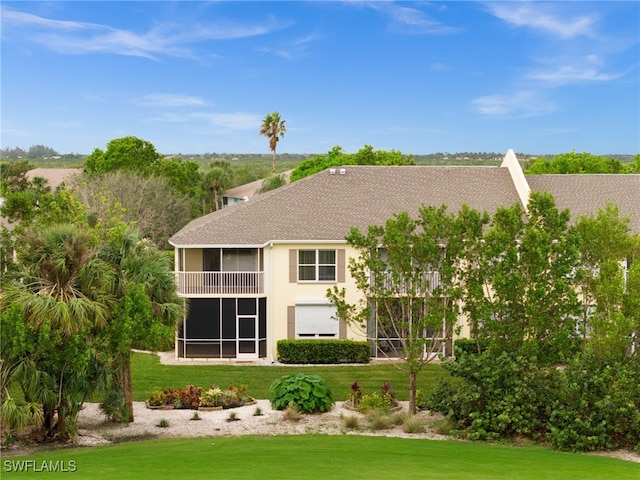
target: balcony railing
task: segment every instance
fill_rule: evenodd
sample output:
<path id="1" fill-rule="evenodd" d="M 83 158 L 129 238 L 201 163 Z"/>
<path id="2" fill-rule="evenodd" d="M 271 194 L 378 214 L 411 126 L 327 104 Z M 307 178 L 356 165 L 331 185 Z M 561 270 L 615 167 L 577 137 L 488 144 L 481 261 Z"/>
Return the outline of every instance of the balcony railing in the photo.
<path id="1" fill-rule="evenodd" d="M 182 295 L 251 295 L 264 293 L 264 272 L 216 272 L 209 271 L 205 272 L 176 272 L 176 276 L 178 287 L 178 293 Z"/>

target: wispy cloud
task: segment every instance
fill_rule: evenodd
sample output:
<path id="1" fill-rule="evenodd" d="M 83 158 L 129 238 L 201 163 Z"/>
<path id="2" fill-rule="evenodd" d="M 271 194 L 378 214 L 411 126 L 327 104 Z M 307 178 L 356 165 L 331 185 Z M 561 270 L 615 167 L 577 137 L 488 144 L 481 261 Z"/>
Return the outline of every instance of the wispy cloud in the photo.
<path id="1" fill-rule="evenodd" d="M 546 66 L 528 73 L 527 78 L 533 80 L 542 82 L 550 86 L 559 86 L 578 83 L 595 82 L 605 82 L 614 80 L 620 78 L 625 73 L 608 73 L 603 70 L 603 59 L 599 56 L 594 54 L 590 54 L 579 58 L 573 58 L 562 60 L 556 60 L 554 65 L 550 66 Z"/>
<path id="2" fill-rule="evenodd" d="M 11 9 L 4 8 L 2 14 L 3 26 L 17 26 L 14 35 L 22 35 L 25 40 L 59 53 L 80 55 L 94 53 L 105 53 L 129 56 L 136 56 L 154 59 L 166 55 L 189 58 L 194 56 L 188 46 L 200 42 L 214 40 L 236 39 L 262 35 L 286 27 L 288 23 L 281 23 L 271 16 L 260 23 L 248 24 L 221 21 L 211 25 L 201 25 L 196 22 L 181 24 L 176 22 L 160 24 L 145 32 L 138 32 L 116 28 L 103 24 L 51 19 Z"/>
<path id="3" fill-rule="evenodd" d="M 148 107 L 174 107 L 197 106 L 205 106 L 208 102 L 200 97 L 181 94 L 150 94 L 141 97 L 132 99 L 131 102 L 137 105 Z"/>
<path id="4" fill-rule="evenodd" d="M 219 112 L 202 112 L 180 113 L 173 112 L 171 113 L 166 113 L 153 117 L 151 121 L 166 123 L 189 123 L 194 125 L 194 128 L 211 127 L 215 127 L 223 131 L 255 130 L 258 131 L 262 120 L 261 116 L 256 114 L 241 112 L 229 112 L 225 113 Z"/>
<path id="5" fill-rule="evenodd" d="M 266 46 L 259 47 L 257 50 L 260 52 L 273 55 L 287 60 L 291 60 L 297 58 L 305 53 L 311 45 L 321 38 L 321 35 L 316 33 L 312 33 L 307 35 L 297 38 L 289 42 L 278 48 Z"/>
<path id="6" fill-rule="evenodd" d="M 555 105 L 538 93 L 530 90 L 523 90 L 504 94 L 497 94 L 482 96 L 472 100 L 471 104 L 473 110 L 480 114 L 490 116 L 494 116 L 531 117 L 553 112 L 555 109 Z"/>
<path id="7" fill-rule="evenodd" d="M 559 12 L 555 11 L 557 4 L 536 2 L 492 2 L 485 5 L 491 14 L 516 27 L 524 27 L 549 33 L 562 38 L 571 38 L 581 36 L 593 36 L 593 28 L 598 19 L 595 15 L 562 16 Z"/>
<path id="8" fill-rule="evenodd" d="M 407 34 L 450 34 L 459 32 L 461 30 L 433 19 L 422 10 L 393 2 L 387 1 L 372 1 L 361 3 L 387 16 L 391 20 L 390 27 L 391 31 Z"/>

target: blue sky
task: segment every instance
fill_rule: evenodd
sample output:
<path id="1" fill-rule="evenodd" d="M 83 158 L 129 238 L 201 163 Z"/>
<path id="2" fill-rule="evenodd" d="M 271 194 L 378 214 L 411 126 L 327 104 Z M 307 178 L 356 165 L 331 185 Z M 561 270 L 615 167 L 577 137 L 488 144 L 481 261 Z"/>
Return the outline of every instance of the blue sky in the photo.
<path id="1" fill-rule="evenodd" d="M 90 153 L 95 147 L 104 149 L 109 140 L 131 134 L 152 142 L 161 153 L 269 153 L 268 140 L 258 134 L 261 121 L 268 112 L 278 111 L 286 121 L 287 133 L 278 145 L 278 153 L 325 153 L 337 144 L 350 153 L 368 144 L 377 149 L 395 149 L 408 154 L 472 151 L 558 153 L 574 150 L 596 154 L 640 153 L 640 3 L 636 1 L 607 2 L 424 2 L 358 1 L 164 2 L 20 2 L 2 1 L 1 148 L 45 144 L 63 153 Z"/>

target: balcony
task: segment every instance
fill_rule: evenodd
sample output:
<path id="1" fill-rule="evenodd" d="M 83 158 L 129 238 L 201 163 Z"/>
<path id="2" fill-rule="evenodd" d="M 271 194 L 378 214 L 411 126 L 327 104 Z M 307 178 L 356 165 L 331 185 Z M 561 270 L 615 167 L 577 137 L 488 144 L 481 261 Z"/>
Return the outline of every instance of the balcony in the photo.
<path id="1" fill-rule="evenodd" d="M 264 293 L 264 272 L 221 272 L 207 271 L 205 272 L 176 272 L 176 279 L 178 287 L 178 294 L 184 296 L 238 295 L 255 295 Z"/>

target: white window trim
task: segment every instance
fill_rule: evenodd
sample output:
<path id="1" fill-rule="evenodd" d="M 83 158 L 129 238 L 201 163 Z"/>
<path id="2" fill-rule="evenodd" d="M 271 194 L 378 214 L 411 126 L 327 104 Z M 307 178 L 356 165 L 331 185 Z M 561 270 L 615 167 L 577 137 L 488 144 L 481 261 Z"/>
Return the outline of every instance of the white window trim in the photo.
<path id="1" fill-rule="evenodd" d="M 298 249 L 297 268 L 298 283 L 336 283 L 338 276 L 338 251 L 334 249 L 319 248 L 321 249 Z M 314 280 L 306 280 L 300 279 L 300 267 L 310 267 L 314 265 L 315 271 Z M 334 278 L 329 280 L 320 280 L 320 267 L 327 267 L 331 265 L 334 269 Z M 306 252 L 309 251 L 315 251 L 315 260 L 314 264 L 300 263 L 300 252 Z M 320 251 L 329 251 L 334 252 L 334 263 L 330 264 L 326 263 L 320 263 Z"/>

